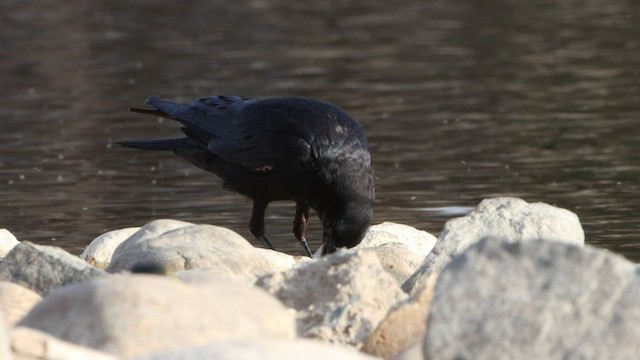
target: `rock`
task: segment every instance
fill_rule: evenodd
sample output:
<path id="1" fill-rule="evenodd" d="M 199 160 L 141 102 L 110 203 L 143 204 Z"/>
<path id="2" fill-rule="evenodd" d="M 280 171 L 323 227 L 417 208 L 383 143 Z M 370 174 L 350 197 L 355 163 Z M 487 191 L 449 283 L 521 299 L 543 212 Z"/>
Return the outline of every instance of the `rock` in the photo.
<path id="1" fill-rule="evenodd" d="M 137 360 L 208 360 L 212 359 L 221 360 L 265 360 L 288 359 L 323 360 L 374 360 L 375 358 L 359 352 L 354 349 L 308 340 L 298 339 L 300 340 L 239 341 L 215 343 L 202 347 L 177 350 L 178 351 L 146 357 Z"/>
<path id="2" fill-rule="evenodd" d="M 223 273 L 229 271 L 238 277 L 255 277 L 273 271 L 268 262 L 256 252 L 254 247 L 238 234 L 228 229 L 211 225 L 188 225 L 164 232 L 160 231 L 154 231 L 152 236 L 145 234 L 147 226 L 156 224 L 157 221 L 147 225 L 120 245 L 116 250 L 107 271 L 112 273 L 126 270 L 130 270 L 139 265 L 158 265 L 163 267 L 169 272 L 204 268 L 219 269 L 225 269 Z"/>
<path id="3" fill-rule="evenodd" d="M 406 297 L 392 277 L 384 271 L 376 255 L 369 251 L 350 251 L 340 250 L 334 254 L 301 264 L 288 271 L 269 274 L 258 279 L 256 285 L 265 289 L 282 301 L 285 305 L 298 311 L 297 315 L 298 335 L 341 344 L 347 344 L 359 347 L 384 317 L 392 305 Z"/>
<path id="4" fill-rule="evenodd" d="M 119 259 L 119 261 L 124 262 L 129 260 L 133 263 L 125 270 L 130 270 L 137 265 L 163 265 L 158 263 L 146 264 L 141 261 L 136 263 L 135 258 L 131 260 L 127 258 L 132 256 L 131 252 L 129 248 L 133 248 L 137 251 L 141 251 L 136 247 L 140 247 L 139 244 L 143 244 L 148 240 L 153 239 L 177 229 L 192 226 L 195 224 L 178 220 L 164 219 L 158 219 L 150 222 L 141 227 L 118 245 L 113 251 L 111 255 L 109 264 L 110 266 L 115 257 L 124 257 L 123 259 Z M 124 242 L 127 242 L 123 249 L 118 250 Z M 109 266 L 104 269 L 108 271 Z M 109 271 L 113 273 L 117 271 Z M 122 272 L 122 269 L 117 270 Z"/>
<path id="5" fill-rule="evenodd" d="M 17 327 L 12 330 L 11 335 L 11 347 L 13 351 L 13 360 L 83 360 L 87 359 L 96 360 L 118 360 L 115 356 L 88 348 L 83 347 L 63 341 L 45 333 L 33 329 L 22 327 Z M 5 358 L 0 356 L 0 360 Z"/>
<path id="6" fill-rule="evenodd" d="M 15 246 L 19 244 L 19 242 L 16 238 L 12 233 L 5 229 L 0 229 L 0 258 L 6 256 Z"/>
<path id="7" fill-rule="evenodd" d="M 224 279 L 240 282 L 251 285 L 255 283 L 256 277 L 253 275 L 246 273 L 235 273 L 227 267 L 223 265 L 217 265 L 209 268 L 178 271 L 172 274 L 175 277 L 185 282 L 193 284 L 199 284 L 203 283 L 205 284 L 212 281 L 217 281 Z"/>
<path id="8" fill-rule="evenodd" d="M 433 235 L 406 225 L 388 222 L 371 226 L 365 235 L 362 242 L 352 249 L 368 249 L 374 251 L 378 257 L 385 270 L 391 275 L 401 284 L 405 282 L 415 272 L 434 246 L 436 239 Z"/>
<path id="9" fill-rule="evenodd" d="M 106 269 L 110 262 L 116 248 L 124 241 L 139 230 L 139 227 L 132 227 L 108 232 L 101 235 L 96 238 L 88 245 L 79 257 L 91 265 L 102 270 Z"/>
<path id="10" fill-rule="evenodd" d="M 5 325 L 12 326 L 17 322 L 36 304 L 43 298 L 37 293 L 20 285 L 13 283 L 4 281 L 0 281 L 0 310 L 4 315 Z"/>
<path id="11" fill-rule="evenodd" d="M 303 262 L 310 261 L 311 258 L 304 256 L 294 256 L 274 250 L 261 248 L 255 248 L 256 253 L 266 261 L 269 266 L 271 272 L 288 270 L 298 264 Z"/>
<path id="12" fill-rule="evenodd" d="M 244 284 L 227 281 L 210 282 L 196 286 L 187 284 L 172 278 L 155 275 L 124 274 L 66 287 L 52 293 L 32 309 L 19 325 L 40 330 L 66 341 L 128 358 L 156 353 L 191 346 L 201 346 L 213 341 L 248 339 L 268 339 L 273 337 L 292 340 L 295 336 L 295 314 L 263 290 Z"/>
<path id="13" fill-rule="evenodd" d="M 398 243 L 403 245 L 410 250 L 424 258 L 430 253 L 437 239 L 432 235 L 422 230 L 418 230 L 410 226 L 389 222 L 385 222 L 370 227 L 364 237 L 361 243 L 354 248 L 359 249 Z"/>
<path id="14" fill-rule="evenodd" d="M 236 281 L 240 281 L 251 285 L 255 283 L 256 279 L 255 273 L 246 271 L 241 271 L 233 270 L 229 267 L 223 264 L 216 264 L 206 268 L 185 270 L 176 272 L 173 275 L 182 280 L 191 283 L 205 283 L 209 281 L 216 281 L 220 279 L 230 279 Z M 312 260 L 309 258 L 300 256 L 296 257 L 286 254 L 277 251 L 259 248 L 255 248 L 256 253 L 265 260 L 269 268 L 267 272 L 283 271 L 291 268 L 295 265 L 302 262 Z"/>
<path id="15" fill-rule="evenodd" d="M 511 242 L 494 239 L 484 239 L 471 247 L 452 261 L 440 274 L 429 316 L 423 351 L 427 359 L 636 359 L 640 353 L 640 276 L 633 264 L 621 257 L 599 249 L 552 241 Z"/>
<path id="16" fill-rule="evenodd" d="M 391 358 L 393 360 L 425 360 L 422 351 L 422 345 L 420 341 L 409 348 Z"/>
<path id="17" fill-rule="evenodd" d="M 195 224 L 183 221 L 178 220 L 166 219 L 159 219 L 150 222 L 139 228 L 140 229 L 130 236 L 130 237 L 138 241 L 145 239 L 155 238 L 165 233 L 181 228 L 195 225 Z"/>
<path id="18" fill-rule="evenodd" d="M 0 280 L 18 283 L 42 295 L 47 294 L 52 290 L 64 285 L 80 282 L 106 275 L 103 271 L 97 270 L 78 258 L 57 247 L 35 245 L 29 242 L 21 242 L 6 256 L 0 260 Z"/>
<path id="19" fill-rule="evenodd" d="M 182 280 L 191 283 L 205 283 L 209 281 L 215 281 L 223 278 L 239 281 L 253 285 L 256 280 L 255 272 L 239 271 L 234 271 L 228 266 L 221 264 L 217 264 L 206 268 L 186 270 L 176 272 L 172 275 Z M 304 256 L 293 256 L 273 250 L 259 248 L 255 248 L 256 253 L 265 260 L 268 265 L 268 269 L 264 273 L 289 270 L 295 265 L 312 260 L 308 257 Z"/>
<path id="20" fill-rule="evenodd" d="M 365 342 L 362 351 L 384 359 L 409 358 L 415 358 L 415 348 L 418 343 L 418 347 L 420 355 L 419 359 L 422 359 L 421 355 L 423 338 L 426 331 L 426 322 L 437 279 L 437 274 L 433 274 L 429 279 L 428 286 L 424 288 L 413 297 L 400 303 L 389 312 Z"/>
<path id="21" fill-rule="evenodd" d="M 149 222 L 139 228 L 139 230 L 134 233 L 136 238 L 151 238 L 156 237 L 170 231 L 189 226 L 196 225 L 189 222 L 179 220 L 169 219 L 158 219 Z"/>
<path id="22" fill-rule="evenodd" d="M 409 293 L 413 293 L 425 284 L 427 278 L 433 272 L 439 272 L 450 260 L 469 246 L 485 237 L 496 237 L 512 242 L 545 239 L 584 245 L 584 233 L 578 218 L 573 212 L 542 203 L 529 203 L 517 198 L 501 197 L 483 200 L 469 215 L 448 221 L 440 235 L 434 248 L 424 261 L 417 272 L 403 284 L 403 289 Z"/>
<path id="23" fill-rule="evenodd" d="M 0 359 L 11 359 L 10 348 L 10 341 L 6 327 L 4 321 L 0 321 Z M 0 318 L 1 320 L 4 316 L 0 310 Z"/>
<path id="24" fill-rule="evenodd" d="M 418 270 L 425 257 L 417 253 L 408 246 L 401 243 L 388 243 L 376 247 L 364 248 L 359 251 L 370 251 L 375 253 L 384 269 L 394 278 L 399 285 L 401 285 Z"/>

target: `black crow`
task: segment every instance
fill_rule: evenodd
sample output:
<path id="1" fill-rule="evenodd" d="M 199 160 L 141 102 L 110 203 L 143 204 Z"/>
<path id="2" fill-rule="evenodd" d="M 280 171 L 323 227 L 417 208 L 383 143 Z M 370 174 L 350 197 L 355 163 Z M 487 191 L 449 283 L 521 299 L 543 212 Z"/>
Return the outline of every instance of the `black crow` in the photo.
<path id="1" fill-rule="evenodd" d="M 214 96 L 197 99 L 188 105 L 150 96 L 145 102 L 156 109 L 128 109 L 133 112 L 156 115 L 178 121 L 186 137 L 167 139 L 126 141 L 119 143 L 128 147 L 151 150 L 169 150 L 200 168 L 212 172 L 222 179 L 224 188 L 247 196 L 253 200 L 249 231 L 268 248 L 274 249 L 265 234 L 264 214 L 269 202 L 279 200 L 295 200 L 296 210 L 293 226 L 294 235 L 303 245 L 307 255 L 312 256 L 305 237 L 310 208 L 316 211 L 323 224 L 323 254 L 331 253 L 340 247 L 352 247 L 360 243 L 373 215 L 374 195 L 374 180 L 367 140 L 361 125 L 343 110 L 329 103 L 301 97 L 287 97 L 258 100 L 239 96 Z"/>

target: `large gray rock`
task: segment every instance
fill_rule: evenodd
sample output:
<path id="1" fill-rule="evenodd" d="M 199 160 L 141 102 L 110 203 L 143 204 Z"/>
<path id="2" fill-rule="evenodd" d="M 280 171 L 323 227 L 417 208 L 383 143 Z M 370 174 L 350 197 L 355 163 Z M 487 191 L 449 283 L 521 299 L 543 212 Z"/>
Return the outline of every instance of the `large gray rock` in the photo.
<path id="1" fill-rule="evenodd" d="M 4 321 L 8 326 L 12 326 L 28 313 L 32 307 L 36 305 L 42 298 L 39 294 L 29 289 L 18 284 L 4 281 L 0 281 L 0 310 L 4 315 Z"/>
<path id="2" fill-rule="evenodd" d="M 221 281 L 193 286 L 171 278 L 154 275 L 118 275 L 63 288 L 46 296 L 18 325 L 40 330 L 66 341 L 129 358 L 192 346 L 201 346 L 213 341 L 278 338 L 283 339 L 292 339 L 296 336 L 294 313 L 264 291 L 246 284 Z"/>
<path id="3" fill-rule="evenodd" d="M 91 265 L 99 269 L 106 269 L 110 262 L 114 252 L 117 247 L 140 229 L 139 227 L 133 227 L 110 231 L 101 235 L 96 238 L 88 245 L 79 257 Z"/>
<path id="4" fill-rule="evenodd" d="M 424 350 L 425 358 L 436 359 L 637 359 L 640 352 L 640 276 L 633 264 L 623 258 L 603 250 L 552 241 L 519 242 L 515 243 L 493 239 L 483 239 L 453 260 L 440 274 L 429 315 Z"/>
<path id="5" fill-rule="evenodd" d="M 63 341 L 50 335 L 37 330 L 23 327 L 16 327 L 11 332 L 11 347 L 14 360 L 118 360 L 118 357 L 112 355 Z M 7 358 L 0 356 L 0 360 Z"/>
<path id="6" fill-rule="evenodd" d="M 220 270 L 222 275 L 226 273 L 231 273 L 240 277 L 249 277 L 252 281 L 259 275 L 275 270 L 264 257 L 257 253 L 255 248 L 242 237 L 236 233 L 228 229 L 211 225 L 195 225 L 167 220 L 159 220 L 146 225 L 119 246 L 115 251 L 107 271 L 112 273 L 126 270 L 130 270 L 139 265 L 155 265 L 160 266 L 171 272 L 186 270 L 207 268 Z M 176 224 L 181 226 L 176 227 L 166 226 Z"/>
<path id="7" fill-rule="evenodd" d="M 256 285 L 265 289 L 283 302 L 286 306 L 297 310 L 298 332 L 301 336 L 320 339 L 334 343 L 348 344 L 358 347 L 384 317 L 393 304 L 406 298 L 396 282 L 382 267 L 376 255 L 369 251 L 341 251 L 317 260 L 304 263 L 288 271 L 269 274 L 258 279 Z"/>
<path id="8" fill-rule="evenodd" d="M 403 289 L 410 293 L 414 293 L 420 288 L 425 286 L 427 279 L 431 273 L 441 271 L 445 265 L 469 246 L 486 237 L 494 237 L 513 242 L 547 239 L 576 244 L 584 245 L 584 233 L 578 218 L 575 214 L 567 210 L 542 203 L 528 203 L 521 199 L 506 197 L 485 199 L 468 215 L 448 221 L 440 235 L 432 251 L 421 265 L 418 271 L 403 284 Z"/>
<path id="9" fill-rule="evenodd" d="M 78 258 L 57 247 L 38 245 L 27 242 L 21 242 L 5 257 L 0 260 L 0 280 L 18 283 L 40 294 L 44 295 L 61 286 L 76 283 L 103 276 L 108 274 L 94 268 Z"/>
<path id="10" fill-rule="evenodd" d="M 19 244 L 19 242 L 16 238 L 12 233 L 5 229 L 0 229 L 0 258 L 6 256 L 15 246 Z"/>
<path id="11" fill-rule="evenodd" d="M 300 340 L 239 341 L 214 343 L 203 347 L 183 349 L 178 351 L 160 354 L 142 358 L 137 360 L 238 360 L 292 360 L 296 359 L 315 360 L 374 360 L 375 358 L 359 352 L 354 349 L 327 344 L 315 341 L 299 339 Z"/>

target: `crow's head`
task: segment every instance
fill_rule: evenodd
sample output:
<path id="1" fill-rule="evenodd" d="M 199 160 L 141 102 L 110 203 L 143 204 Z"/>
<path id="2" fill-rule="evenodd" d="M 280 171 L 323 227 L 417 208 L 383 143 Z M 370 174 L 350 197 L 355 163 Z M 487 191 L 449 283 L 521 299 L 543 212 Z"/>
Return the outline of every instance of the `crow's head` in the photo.
<path id="1" fill-rule="evenodd" d="M 373 198 L 368 198 L 352 199 L 348 202 L 340 206 L 331 207 L 328 211 L 323 214 L 323 224 L 324 230 L 323 235 L 324 241 L 322 255 L 335 252 L 337 248 L 345 247 L 348 248 L 354 247 L 360 243 L 371 223 L 373 212 Z"/>

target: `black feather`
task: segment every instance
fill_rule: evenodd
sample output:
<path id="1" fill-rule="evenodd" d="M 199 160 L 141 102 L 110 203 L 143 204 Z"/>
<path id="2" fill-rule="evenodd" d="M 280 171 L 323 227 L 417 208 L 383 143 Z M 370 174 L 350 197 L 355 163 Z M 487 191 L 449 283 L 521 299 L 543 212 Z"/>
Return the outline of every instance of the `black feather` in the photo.
<path id="1" fill-rule="evenodd" d="M 141 140 L 125 141 L 116 143 L 125 147 L 148 150 L 155 150 L 174 151 L 179 148 L 183 147 L 188 144 L 187 139 L 183 138 L 174 138 L 170 139 Z"/>

